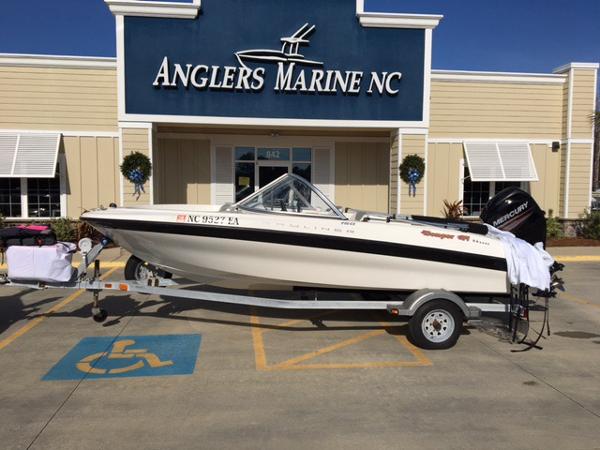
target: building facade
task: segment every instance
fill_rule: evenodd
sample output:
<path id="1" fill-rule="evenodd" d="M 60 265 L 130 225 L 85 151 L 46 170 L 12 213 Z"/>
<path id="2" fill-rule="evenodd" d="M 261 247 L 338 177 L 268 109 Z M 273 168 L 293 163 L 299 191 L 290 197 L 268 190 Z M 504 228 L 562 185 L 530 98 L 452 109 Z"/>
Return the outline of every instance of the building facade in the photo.
<path id="1" fill-rule="evenodd" d="M 224 203 L 237 201 L 282 174 L 292 171 L 310 180 L 340 206 L 381 212 L 441 216 L 444 200 L 464 202 L 466 216 L 477 216 L 489 198 L 506 186 L 517 185 L 529 191 L 544 210 L 564 219 L 577 219 L 591 203 L 593 121 L 598 63 L 570 63 L 548 74 L 431 70 L 432 33 L 442 16 L 365 12 L 362 0 L 307 1 L 303 0 L 242 2 L 231 0 L 208 0 L 165 4 L 145 1 L 105 0 L 116 19 L 117 58 L 98 58 L 3 54 L 0 58 L 0 209 L 6 218 L 77 217 L 85 210 L 116 203 L 123 206 L 174 203 Z M 140 197 L 134 195 L 134 186 L 120 175 L 119 166 L 124 156 L 135 151 L 146 154 L 153 162 L 153 176 Z M 398 173 L 403 157 L 416 154 L 423 158 L 427 169 L 413 196 Z"/>

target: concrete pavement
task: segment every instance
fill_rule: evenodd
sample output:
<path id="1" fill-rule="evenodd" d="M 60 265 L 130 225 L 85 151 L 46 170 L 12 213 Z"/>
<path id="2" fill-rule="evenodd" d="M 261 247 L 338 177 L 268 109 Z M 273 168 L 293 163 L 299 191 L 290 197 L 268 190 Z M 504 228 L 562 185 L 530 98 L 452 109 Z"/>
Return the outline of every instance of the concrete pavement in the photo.
<path id="1" fill-rule="evenodd" d="M 455 348 L 440 352 L 420 351 L 407 342 L 405 324 L 378 313 L 334 313 L 321 316 L 202 304 L 192 301 L 137 295 L 107 295 L 103 302 L 110 315 L 105 325 L 95 324 L 90 318 L 89 293 L 71 299 L 62 292 L 32 292 L 3 287 L 0 293 L 0 438 L 2 449 L 69 449 L 322 448 L 326 449 L 357 448 L 453 448 L 600 449 L 600 299 L 598 292 L 600 264 L 579 263 L 566 266 L 565 277 L 569 291 L 554 303 L 551 314 L 553 337 L 542 341 L 545 350 L 514 353 L 518 346 L 508 344 L 491 317 L 479 326 L 469 326 Z M 139 336 L 202 335 L 192 375 L 89 379 L 82 373 L 78 380 L 42 381 L 43 377 L 85 338 Z M 159 346 L 144 349 L 167 360 Z M 126 368 L 131 360 L 116 360 L 111 363 Z M 37 324 L 19 335 L 20 331 L 37 320 Z M 119 278 L 118 268 L 110 277 Z M 1 344 L 16 335 L 6 346 Z"/>

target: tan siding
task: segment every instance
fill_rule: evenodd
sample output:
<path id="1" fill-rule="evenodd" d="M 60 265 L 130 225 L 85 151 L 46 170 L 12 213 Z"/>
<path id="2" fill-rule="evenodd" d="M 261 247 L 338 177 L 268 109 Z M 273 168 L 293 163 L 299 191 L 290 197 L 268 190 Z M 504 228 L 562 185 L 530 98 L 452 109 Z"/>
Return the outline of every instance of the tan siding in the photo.
<path id="1" fill-rule="evenodd" d="M 584 210 L 590 206 L 590 199 L 591 189 L 590 180 L 592 144 L 571 144 L 570 166 L 569 195 L 569 207 L 568 218 L 577 218 L 584 213 Z"/>
<path id="2" fill-rule="evenodd" d="M 551 148 L 547 145 L 531 145 L 532 152 L 538 174 L 539 181 L 535 182 L 530 182 L 530 190 L 532 195 L 541 208 L 548 213 L 552 210 L 554 216 L 560 216 L 561 212 L 559 208 L 560 200 L 561 152 L 552 152 Z"/>
<path id="3" fill-rule="evenodd" d="M 116 70 L 70 69 L 64 68 L 14 67 L 0 67 L 0 128 L 13 129 L 61 130 L 88 131 L 115 131 L 117 127 L 117 87 Z"/>
<path id="4" fill-rule="evenodd" d="M 139 152 L 148 156 L 151 157 L 149 149 L 149 136 L 150 130 L 133 128 L 122 128 L 122 137 L 123 141 L 122 145 L 123 151 L 123 157 L 134 152 Z M 124 192 L 124 205 L 129 206 L 149 204 L 150 202 L 150 183 L 145 184 L 145 193 L 142 193 L 138 199 L 135 193 L 135 185 L 127 180 L 123 180 Z"/>
<path id="5" fill-rule="evenodd" d="M 336 203 L 345 207 L 387 213 L 388 205 L 389 145 L 383 143 L 337 142 L 335 153 L 335 183 Z"/>
<path id="6" fill-rule="evenodd" d="M 595 70 L 574 69 L 573 92 L 572 99 L 573 103 L 572 112 L 572 138 L 577 139 L 592 139 L 592 121 L 591 116 L 593 113 L 595 104 L 594 91 L 596 79 L 595 76 Z"/>
<path id="7" fill-rule="evenodd" d="M 183 139 L 158 139 L 158 148 L 156 153 L 155 170 L 156 202 L 160 204 L 211 204 L 210 153 L 210 144 L 209 140 Z"/>
<path id="8" fill-rule="evenodd" d="M 389 211 L 392 215 L 398 213 L 398 194 L 399 172 L 399 165 L 400 137 L 399 132 L 392 132 L 390 142 L 390 173 L 389 178 L 390 182 L 389 191 Z"/>
<path id="9" fill-rule="evenodd" d="M 570 82 L 568 81 L 563 85 L 562 92 L 562 99 L 563 103 L 562 110 L 562 137 L 566 140 L 568 133 L 569 109 L 569 98 Z"/>
<path id="10" fill-rule="evenodd" d="M 429 144 L 427 171 L 428 169 L 427 182 L 427 192 L 428 198 L 427 215 L 438 217 L 443 217 L 444 203 L 444 199 L 453 202 L 460 200 L 459 182 L 462 176 L 460 172 L 460 162 L 463 158 L 463 148 L 462 144 L 454 144 L 442 143 L 440 144 Z"/>
<path id="11" fill-rule="evenodd" d="M 450 82 L 433 80 L 432 84 L 431 101 L 431 118 L 430 137 L 491 138 L 497 137 L 516 138 L 544 137 L 561 138 L 563 122 L 563 85 L 528 85 L 512 83 Z"/>
<path id="12" fill-rule="evenodd" d="M 65 154 L 66 166 L 67 217 L 77 218 L 86 210 L 119 202 L 118 166 L 116 162 L 118 158 L 118 139 L 110 137 L 64 137 L 62 141 L 61 150 Z"/>
<path id="13" fill-rule="evenodd" d="M 417 186 L 416 195 L 415 197 L 409 196 L 409 185 L 399 179 L 400 185 L 400 213 L 410 215 L 422 215 L 424 212 L 424 185 L 425 181 L 421 181 Z M 425 159 L 425 135 L 402 135 L 402 154 L 399 166 L 407 155 L 415 154 Z"/>
<path id="14" fill-rule="evenodd" d="M 567 170 L 568 148 L 567 144 L 562 144 L 560 152 L 560 182 L 559 205 L 559 213 L 556 215 L 560 217 L 565 217 L 565 194 L 566 186 Z"/>

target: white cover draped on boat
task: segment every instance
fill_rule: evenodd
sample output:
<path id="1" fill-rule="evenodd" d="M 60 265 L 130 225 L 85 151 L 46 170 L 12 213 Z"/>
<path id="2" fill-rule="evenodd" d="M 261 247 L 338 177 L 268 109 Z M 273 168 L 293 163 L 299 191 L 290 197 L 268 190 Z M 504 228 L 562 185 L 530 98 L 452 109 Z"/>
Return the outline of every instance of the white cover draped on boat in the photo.
<path id="1" fill-rule="evenodd" d="M 531 287 L 546 290 L 550 288 L 551 278 L 549 268 L 553 265 L 554 261 L 553 257 L 543 249 L 543 244 L 540 242 L 534 246 L 510 233 L 487 225 L 490 235 L 494 236 L 501 240 L 504 246 L 507 263 L 508 275 L 511 283 L 515 285 L 522 283 Z"/>

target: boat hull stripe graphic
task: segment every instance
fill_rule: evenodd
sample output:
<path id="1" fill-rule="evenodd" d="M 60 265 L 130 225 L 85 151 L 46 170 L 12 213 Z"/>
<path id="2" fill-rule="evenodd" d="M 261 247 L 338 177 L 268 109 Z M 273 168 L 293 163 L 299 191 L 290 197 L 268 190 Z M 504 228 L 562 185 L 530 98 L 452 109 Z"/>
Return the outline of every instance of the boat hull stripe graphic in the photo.
<path id="1" fill-rule="evenodd" d="M 112 229 L 169 234 L 176 234 L 258 242 L 316 248 L 372 254 L 422 260 L 480 268 L 499 271 L 507 271 L 507 266 L 504 258 L 433 248 L 371 240 L 314 234 L 254 229 L 249 228 L 212 226 L 166 222 L 153 222 L 130 220 L 87 218 L 84 220 L 91 225 Z"/>

